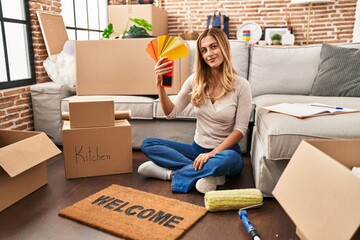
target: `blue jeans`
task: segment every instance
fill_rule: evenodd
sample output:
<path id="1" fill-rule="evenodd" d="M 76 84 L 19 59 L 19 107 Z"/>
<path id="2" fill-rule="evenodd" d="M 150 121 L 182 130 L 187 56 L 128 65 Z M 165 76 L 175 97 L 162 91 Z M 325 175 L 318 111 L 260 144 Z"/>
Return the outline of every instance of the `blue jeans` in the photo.
<path id="1" fill-rule="evenodd" d="M 230 149 L 219 152 L 215 156 L 210 158 L 201 170 L 195 170 L 193 166 L 193 162 L 199 154 L 209 152 L 213 149 L 207 149 L 200 146 L 194 142 L 191 144 L 186 144 L 173 141 L 155 138 L 148 138 L 143 141 L 141 148 L 142 152 L 152 161 L 156 164 L 160 166 L 173 171 L 172 180 L 172 191 L 186 193 L 194 186 L 198 179 L 210 176 L 234 176 L 240 173 L 243 167 L 243 160 L 239 144 L 237 144 Z"/>

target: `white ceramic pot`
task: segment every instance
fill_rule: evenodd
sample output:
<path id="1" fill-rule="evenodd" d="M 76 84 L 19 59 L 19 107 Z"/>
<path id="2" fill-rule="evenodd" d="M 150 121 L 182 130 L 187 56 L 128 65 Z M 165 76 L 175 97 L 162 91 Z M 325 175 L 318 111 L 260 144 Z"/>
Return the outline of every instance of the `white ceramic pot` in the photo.
<path id="1" fill-rule="evenodd" d="M 293 34 L 287 33 L 283 35 L 282 36 L 282 45 L 293 45 L 295 41 L 295 38 Z"/>

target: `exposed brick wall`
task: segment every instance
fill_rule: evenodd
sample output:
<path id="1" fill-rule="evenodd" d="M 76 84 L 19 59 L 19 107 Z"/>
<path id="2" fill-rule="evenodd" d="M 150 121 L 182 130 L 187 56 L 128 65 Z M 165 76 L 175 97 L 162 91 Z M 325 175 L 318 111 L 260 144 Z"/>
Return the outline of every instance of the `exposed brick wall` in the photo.
<path id="1" fill-rule="evenodd" d="M 205 0 L 201 1 L 195 0 L 161 0 L 161 6 L 168 11 L 168 22 L 169 34 L 177 36 L 182 33 L 190 30 L 187 15 L 190 10 L 191 13 L 193 30 L 200 32 L 206 28 L 207 16 L 212 14 L 216 10 L 230 17 L 229 28 L 230 26 L 230 38 L 236 39 L 236 33 L 237 27 L 246 21 L 256 21 L 261 27 L 286 26 L 291 27 L 295 36 L 295 44 L 300 45 L 306 44 L 308 7 L 308 4 L 295 5 L 290 4 L 291 0 L 254 0 L 250 1 L 240 0 L 230 0 L 226 1 L 210 0 Z M 352 33 L 355 20 L 356 0 L 339 0 L 333 3 L 313 4 L 310 19 L 310 25 L 309 44 L 317 44 L 325 42 L 330 43 L 335 43 L 352 42 Z M 123 4 L 127 1 L 119 0 L 110 0 L 108 4 Z M 131 1 L 135 4 L 138 1 Z"/>
<path id="2" fill-rule="evenodd" d="M 38 11 L 45 12 L 61 14 L 61 0 L 29 0 L 30 15 L 32 30 L 32 38 L 34 49 L 34 57 L 35 65 L 36 79 L 37 83 L 46 82 L 50 80 L 43 66 L 43 61 L 48 57 L 45 44 L 42 35 L 39 23 L 37 17 L 36 12 Z"/>
<path id="3" fill-rule="evenodd" d="M 30 91 L 30 87 L 19 87 L 21 88 L 16 88 L 0 91 L 0 129 L 5 129 L 28 130 L 33 130 L 33 117 L 31 99 Z"/>

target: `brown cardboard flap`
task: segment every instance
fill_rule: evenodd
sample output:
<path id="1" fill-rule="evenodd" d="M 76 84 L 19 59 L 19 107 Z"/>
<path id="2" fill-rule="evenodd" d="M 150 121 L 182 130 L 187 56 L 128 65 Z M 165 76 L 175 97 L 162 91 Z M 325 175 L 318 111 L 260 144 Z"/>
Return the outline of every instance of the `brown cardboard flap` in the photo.
<path id="1" fill-rule="evenodd" d="M 37 12 L 37 15 L 44 40 L 46 47 L 48 55 L 59 54 L 63 49 L 65 43 L 68 39 L 68 35 L 67 34 L 65 25 L 62 16 L 48 13 L 41 12 Z"/>
<path id="2" fill-rule="evenodd" d="M 341 142 L 341 141 L 319 141 L 318 142 L 306 141 L 302 141 L 279 180 L 273 192 L 273 194 L 299 229 L 303 235 L 303 239 L 350 239 L 359 226 L 360 220 L 360 178 L 351 172 L 350 169 L 342 164 L 342 160 L 351 155 L 352 164 L 360 164 L 360 157 L 358 149 L 360 148 L 360 141 Z M 334 157 L 335 151 L 340 151 L 337 155 L 340 159 L 334 159 L 328 155 L 326 151 L 329 151 Z M 349 145 L 344 149 L 332 149 L 337 143 L 341 146 Z M 344 160 L 347 164 L 351 165 L 348 160 Z M 320 150 L 315 146 L 321 146 Z"/>
<path id="3" fill-rule="evenodd" d="M 56 155 L 61 153 L 61 152 L 44 133 L 39 133 L 34 136 L 27 138 L 4 147 L 0 149 L 0 166 L 8 173 L 10 177 L 14 177 L 18 175 L 40 163 Z M 28 132 L 24 132 L 24 134 L 28 135 Z"/>
<path id="4" fill-rule="evenodd" d="M 341 158 L 341 164 L 350 169 L 355 166 L 360 166 L 360 139 L 342 140 L 341 141 L 337 140 L 313 140 L 309 139 L 307 142 L 321 151 L 325 154 L 336 160 Z"/>
<path id="5" fill-rule="evenodd" d="M 15 143 L 22 140 L 36 135 L 40 133 L 41 132 L 31 131 L 13 130 L 1 130 L 0 133 L 0 148 L 4 147 L 11 144 Z"/>

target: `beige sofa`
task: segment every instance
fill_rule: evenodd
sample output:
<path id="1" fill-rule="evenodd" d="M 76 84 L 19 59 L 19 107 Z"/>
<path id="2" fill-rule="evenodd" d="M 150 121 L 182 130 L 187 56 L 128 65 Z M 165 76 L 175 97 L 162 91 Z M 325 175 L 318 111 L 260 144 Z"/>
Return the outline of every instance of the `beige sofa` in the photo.
<path id="1" fill-rule="evenodd" d="M 253 102 L 256 107 L 251 148 L 251 158 L 256 186 L 266 195 L 272 196 L 272 191 L 286 166 L 302 139 L 316 138 L 347 139 L 360 138 L 360 113 L 343 114 L 302 119 L 282 114 L 267 111 L 261 107 L 285 102 L 290 103 L 321 103 L 349 108 L 360 109 L 360 97 L 312 96 L 316 94 L 313 88 L 314 81 L 325 68 L 320 66 L 321 61 L 320 54 L 322 49 L 321 45 L 300 47 L 252 47 L 250 55 L 249 78 L 253 95 Z M 340 47 L 360 48 L 360 44 L 345 44 Z M 359 64 L 360 56 L 357 61 L 350 64 Z M 359 89 L 360 79 L 358 79 L 358 90 Z M 330 66 L 334 71 L 336 66 Z M 326 89 L 326 82 L 322 88 Z"/>
<path id="2" fill-rule="evenodd" d="M 240 143 L 243 152 L 250 152 L 256 187 L 260 189 L 266 196 L 270 196 L 274 187 L 292 155 L 303 138 L 360 138 L 360 113 L 344 114 L 332 116 L 301 119 L 264 110 L 263 106 L 286 102 L 310 103 L 315 102 L 338 105 L 346 107 L 360 109 L 360 101 L 357 97 L 310 96 L 314 80 L 318 72 L 320 62 L 321 45 L 284 47 L 280 46 L 255 46 L 249 48 L 245 42 L 234 40 L 230 41 L 234 65 L 238 73 L 248 79 L 252 88 L 254 112 L 249 122 L 249 129 L 255 128 Z M 166 120 L 163 114 L 157 96 L 91 96 L 93 98 L 112 97 L 115 102 L 116 110 L 130 109 L 132 113 L 131 126 L 132 124 L 133 148 L 139 148 L 143 139 L 147 137 L 158 137 L 191 143 L 193 138 L 196 120 L 191 106 L 187 107 L 182 115 L 173 120 Z M 61 111 L 68 111 L 68 104 L 71 99 L 89 98 L 89 96 L 78 96 L 59 85 L 51 82 L 32 86 L 31 90 L 33 102 L 35 130 L 43 131 L 53 137 L 55 144 L 61 144 Z M 188 64 L 182 64 L 181 67 L 189 67 L 189 73 L 193 72 L 195 41 L 187 41 L 190 52 Z M 360 44 L 348 44 L 341 47 L 349 47 L 360 48 Z"/>

